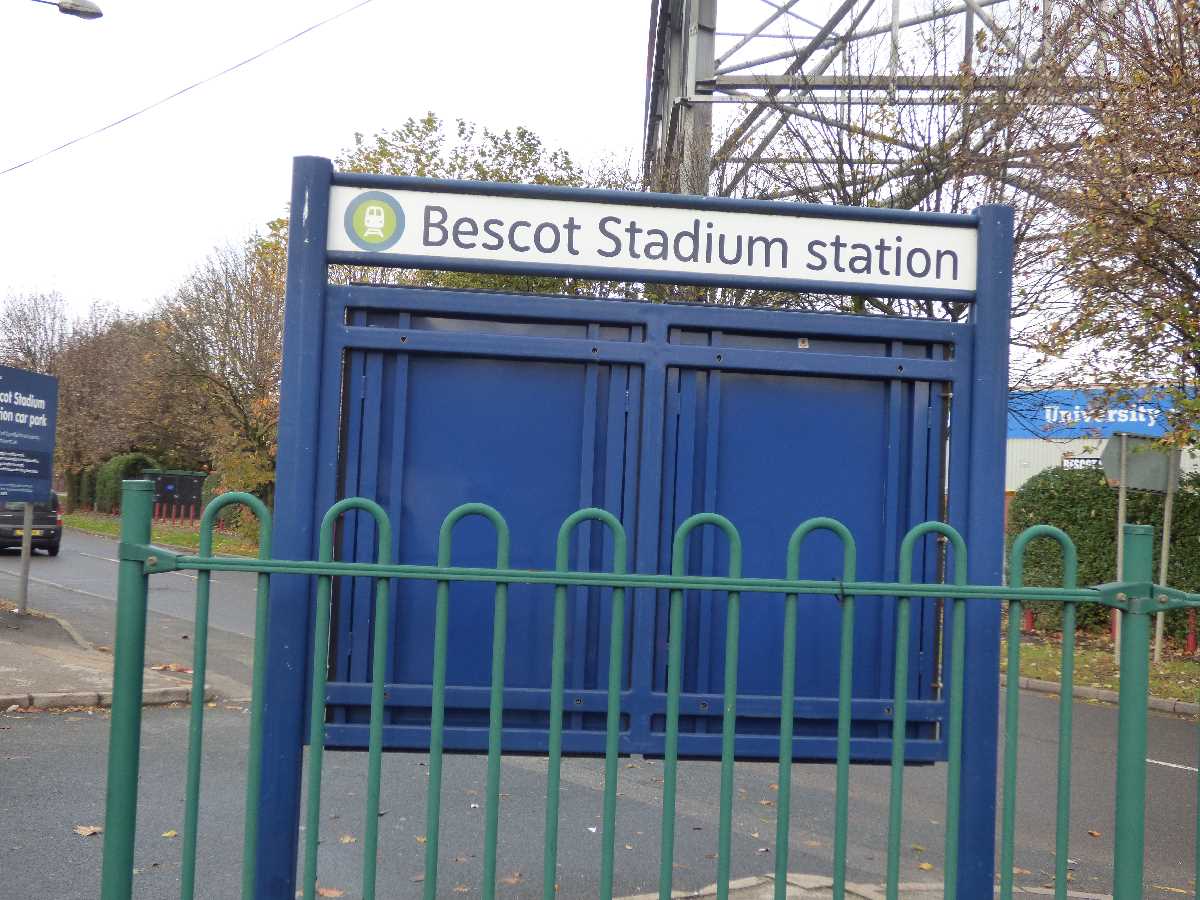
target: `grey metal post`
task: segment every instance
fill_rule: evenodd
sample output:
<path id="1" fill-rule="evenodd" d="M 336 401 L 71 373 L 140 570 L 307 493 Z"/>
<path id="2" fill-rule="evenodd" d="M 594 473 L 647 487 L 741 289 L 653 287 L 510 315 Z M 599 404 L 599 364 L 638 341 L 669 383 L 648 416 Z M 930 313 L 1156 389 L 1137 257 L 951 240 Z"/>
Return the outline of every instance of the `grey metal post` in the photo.
<path id="1" fill-rule="evenodd" d="M 713 78 L 715 67 L 715 46 L 716 0 L 689 0 L 688 10 L 684 85 L 690 96 L 685 98 L 680 112 L 683 151 L 681 155 L 683 169 L 680 180 L 680 190 L 687 194 L 707 195 L 711 161 L 712 106 L 706 103 L 692 103 L 689 98 L 697 91 L 697 84 Z"/>
<path id="2" fill-rule="evenodd" d="M 1124 550 L 1123 529 L 1126 521 L 1127 507 L 1127 494 L 1128 456 L 1127 435 L 1123 433 L 1119 435 L 1120 445 L 1120 466 L 1118 492 L 1118 510 L 1116 532 L 1117 550 L 1116 577 L 1118 581 L 1122 580 L 1124 568 Z M 1121 622 L 1118 611 L 1114 610 L 1112 614 L 1114 641 L 1114 658 L 1119 668 L 1120 662 Z"/>
<path id="3" fill-rule="evenodd" d="M 1168 456 L 1167 481 L 1163 517 L 1162 541 L 1158 584 L 1162 586 L 1167 586 L 1174 501 L 1181 462 L 1181 449 L 1172 449 Z M 1154 664 L 1161 664 L 1164 632 L 1164 614 L 1160 611 L 1156 616 L 1154 650 Z"/>
<path id="4" fill-rule="evenodd" d="M 26 615 L 28 606 L 28 589 L 32 548 L 33 502 L 25 501 L 23 510 L 20 576 L 18 582 L 17 609 L 18 615 Z"/>

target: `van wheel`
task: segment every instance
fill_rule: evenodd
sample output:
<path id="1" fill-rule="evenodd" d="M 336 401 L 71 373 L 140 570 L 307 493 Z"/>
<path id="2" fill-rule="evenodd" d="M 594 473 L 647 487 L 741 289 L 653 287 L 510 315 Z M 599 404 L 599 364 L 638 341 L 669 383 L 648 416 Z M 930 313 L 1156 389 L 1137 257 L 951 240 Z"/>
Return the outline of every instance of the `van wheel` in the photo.
<path id="1" fill-rule="evenodd" d="M 58 556 L 60 549 L 60 545 L 57 543 L 52 545 L 47 548 L 47 552 L 49 556 L 54 557 Z"/>

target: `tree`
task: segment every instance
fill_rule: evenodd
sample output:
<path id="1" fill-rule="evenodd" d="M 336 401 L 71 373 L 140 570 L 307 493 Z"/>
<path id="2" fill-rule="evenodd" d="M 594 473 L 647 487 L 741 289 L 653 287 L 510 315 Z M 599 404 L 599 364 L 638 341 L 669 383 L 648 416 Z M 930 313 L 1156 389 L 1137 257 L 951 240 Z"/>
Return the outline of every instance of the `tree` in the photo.
<path id="1" fill-rule="evenodd" d="M 241 247 L 217 248 L 201 263 L 174 293 L 160 303 L 154 315 L 166 364 L 162 375 L 170 382 L 197 391 L 198 410 L 207 413 L 208 449 L 215 466 L 223 473 L 223 487 L 256 491 L 269 496 L 273 481 L 280 376 L 285 276 L 284 257 L 269 237 L 252 239 Z"/>
<path id="2" fill-rule="evenodd" d="M 0 363 L 45 374 L 54 374 L 57 357 L 69 332 L 69 322 L 64 298 L 56 292 L 20 294 L 7 297 L 0 307 Z"/>
<path id="3" fill-rule="evenodd" d="M 1048 130 L 1041 164 L 1055 178 L 1051 185 L 1069 220 L 1058 242 L 1065 261 L 1069 303 L 1060 304 L 1061 317 L 1049 322 L 1039 344 L 1043 352 L 1070 359 L 1068 377 L 1077 382 L 1107 385 L 1114 394 L 1140 385 L 1156 385 L 1159 394 L 1173 405 L 1171 442 L 1181 445 L 1200 445 L 1200 72 L 1200 7 L 1192 0 L 1134 0 L 1116 5 L 1076 1 L 1072 12 L 1094 38 L 1095 51 L 1054 73 L 1045 90 L 1082 78 L 1096 83 L 1098 99 L 1085 123 L 1065 135 L 1061 123 Z"/>
<path id="4" fill-rule="evenodd" d="M 115 455 L 132 451 L 144 452 L 169 467 L 202 468 L 208 461 L 207 437 L 208 416 L 203 397 L 189 383 L 172 380 L 160 338 L 160 324 L 153 319 L 125 313 L 97 303 L 72 323 L 55 360 L 55 372 L 60 380 L 56 453 L 59 470 L 68 475 L 96 466 Z"/>
<path id="5" fill-rule="evenodd" d="M 610 159 L 591 172 L 579 168 L 565 149 L 549 149 L 535 133 L 523 127 L 498 132 L 459 119 L 451 126 L 431 111 L 421 118 L 409 118 L 398 128 L 368 137 L 356 133 L 354 146 L 335 160 L 335 167 L 342 171 L 449 179 L 634 190 L 639 185 L 627 166 Z M 477 274 L 442 271 L 403 271 L 371 267 L 334 267 L 330 277 L 342 282 L 407 284 L 473 290 L 498 290 L 529 293 L 553 293 L 577 296 L 618 296 L 629 300 L 642 295 L 640 286 L 614 282 L 598 282 L 569 278 Z M 283 225 L 273 225 L 274 232 L 281 233 Z"/>

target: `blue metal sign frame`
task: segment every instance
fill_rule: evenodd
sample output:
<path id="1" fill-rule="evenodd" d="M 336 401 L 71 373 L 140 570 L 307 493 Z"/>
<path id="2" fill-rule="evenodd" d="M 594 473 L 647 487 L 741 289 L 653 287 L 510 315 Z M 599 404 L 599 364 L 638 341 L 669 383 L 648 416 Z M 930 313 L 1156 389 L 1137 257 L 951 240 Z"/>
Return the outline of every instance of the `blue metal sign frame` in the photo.
<path id="1" fill-rule="evenodd" d="M 303 157 L 296 160 L 291 207 L 275 544 L 280 556 L 308 559 L 314 553 L 318 518 L 336 490 L 338 436 L 325 433 L 342 397 L 329 389 L 328 369 L 346 349 L 384 339 L 346 317 L 346 310 L 363 304 L 365 289 L 332 287 L 328 282 L 328 264 L 381 265 L 380 257 L 372 252 L 327 252 L 330 190 L 339 185 L 371 190 L 399 189 L 512 195 L 521 197 L 923 224 L 975 229 L 978 238 L 977 288 L 970 292 L 793 281 L 657 273 L 634 269 L 578 269 L 569 274 L 600 279 L 748 286 L 969 302 L 969 320 L 963 325 L 877 317 L 819 317 L 822 330 L 902 341 L 916 334 L 954 348 L 951 359 L 839 358 L 833 355 L 789 356 L 791 366 L 814 366 L 848 376 L 917 379 L 949 385 L 954 393 L 951 417 L 950 519 L 964 534 L 970 552 L 967 577 L 972 583 L 1000 582 L 1003 547 L 1003 469 L 1007 399 L 1007 356 L 1012 254 L 1012 213 L 1007 207 L 987 206 L 968 216 L 527 186 L 432 181 L 334 172 L 328 159 Z M 274 576 L 268 628 L 264 755 L 257 894 L 262 897 L 292 895 L 298 832 L 279 823 L 298 821 L 312 597 L 310 578 Z M 960 896 L 984 896 L 992 893 L 998 709 L 999 604 L 971 604 L 968 610 L 964 701 L 973 721 L 963 742 Z M 756 317 L 756 327 L 784 327 L 802 313 L 664 307 L 645 321 L 646 329 L 665 328 L 671 317 L 700 317 L 708 327 L 743 328 L 747 314 Z M 707 348 L 680 347 L 682 362 L 756 371 L 764 363 L 751 349 L 728 349 L 715 359 Z M 544 268 L 519 264 L 424 258 L 386 262 L 470 271 L 544 274 Z M 662 394 L 667 365 L 646 368 L 646 396 Z M 649 541 L 638 566 L 655 565 L 656 527 L 639 528 L 638 541 Z M 555 300 L 510 297 L 510 302 L 531 314 Z M 420 351 L 421 341 L 436 343 L 438 335 L 409 335 L 409 346 Z M 662 453 L 651 428 L 642 454 Z M 636 348 L 605 345 L 603 353 L 636 355 Z M 516 342 L 512 351 L 546 351 Z"/>
<path id="2" fill-rule="evenodd" d="M 0 365 L 0 502 L 32 500 L 38 502 L 48 500 L 52 487 L 58 396 L 58 382 L 56 377 Z"/>

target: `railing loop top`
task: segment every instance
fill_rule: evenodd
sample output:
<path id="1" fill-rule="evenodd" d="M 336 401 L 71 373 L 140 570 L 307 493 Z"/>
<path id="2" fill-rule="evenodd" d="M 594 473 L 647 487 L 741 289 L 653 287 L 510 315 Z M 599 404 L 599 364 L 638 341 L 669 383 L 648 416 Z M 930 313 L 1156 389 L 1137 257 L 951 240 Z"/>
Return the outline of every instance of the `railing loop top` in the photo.
<path id="1" fill-rule="evenodd" d="M 355 497 L 343 499 L 334 504 L 327 512 L 323 518 L 320 529 L 319 560 L 325 562 L 333 560 L 333 528 L 338 518 L 345 512 L 351 510 L 362 510 L 371 514 L 377 526 L 377 544 L 376 559 L 379 564 L 390 564 L 392 533 L 389 517 L 380 505 L 366 498 Z"/>
<path id="2" fill-rule="evenodd" d="M 694 529 L 706 525 L 714 525 L 724 532 L 730 544 L 728 574 L 732 578 L 740 578 L 742 571 L 742 545 L 740 536 L 736 528 L 730 520 L 716 513 L 698 513 L 687 518 L 677 529 L 674 537 L 672 549 L 672 575 L 686 575 L 686 540 Z"/>
<path id="3" fill-rule="evenodd" d="M 452 553 L 452 534 L 454 526 L 462 519 L 474 515 L 481 516 L 491 522 L 497 533 L 497 568 L 507 568 L 509 564 L 510 546 L 510 532 L 506 520 L 496 509 L 484 503 L 473 502 L 460 505 L 447 514 L 440 528 L 438 550 L 438 566 L 446 567 L 451 565 Z"/>
<path id="4" fill-rule="evenodd" d="M 205 507 L 201 517 L 198 556 L 205 557 L 212 557 L 213 531 L 217 513 L 228 506 L 240 504 L 249 508 L 259 522 L 259 559 L 270 559 L 272 522 L 270 512 L 261 499 L 247 492 L 227 492 L 214 497 Z"/>
<path id="5" fill-rule="evenodd" d="M 1074 589 L 1077 585 L 1077 552 L 1074 542 L 1065 532 L 1056 527 L 1044 524 L 1038 524 L 1025 529 L 1014 541 L 1012 546 L 1009 578 L 1011 586 L 1023 588 L 1024 564 L 1025 554 L 1028 543 L 1042 536 L 1057 541 L 1062 549 L 1063 575 L 1061 587 Z"/>
<path id="6" fill-rule="evenodd" d="M 561 571 L 569 571 L 569 548 L 571 531 L 580 523 L 586 521 L 599 521 L 607 526 L 613 537 L 613 574 L 625 574 L 627 565 L 627 535 L 621 523 L 611 512 L 595 507 L 581 509 L 571 514 L 561 525 L 558 534 L 556 548 L 556 570 Z"/>
<path id="7" fill-rule="evenodd" d="M 905 536 L 900 547 L 899 578 L 901 583 L 912 583 L 913 554 L 918 540 L 928 534 L 933 533 L 941 535 L 949 539 L 954 549 L 954 584 L 960 586 L 967 585 L 967 554 L 964 540 L 958 531 L 948 524 L 934 521 L 928 521 L 915 526 Z"/>
<path id="8" fill-rule="evenodd" d="M 805 521 L 796 528 L 789 539 L 787 550 L 787 579 L 792 580 L 799 580 L 799 554 L 803 540 L 813 531 L 822 530 L 829 531 L 838 537 L 843 547 L 843 582 L 852 582 L 856 580 L 856 566 L 857 552 L 855 540 L 847 527 L 838 520 L 828 517 L 815 517 Z"/>

